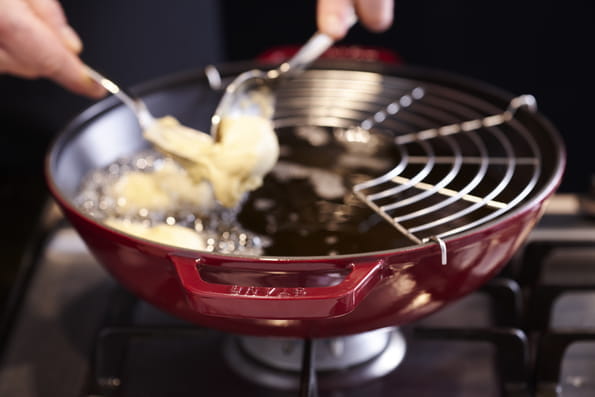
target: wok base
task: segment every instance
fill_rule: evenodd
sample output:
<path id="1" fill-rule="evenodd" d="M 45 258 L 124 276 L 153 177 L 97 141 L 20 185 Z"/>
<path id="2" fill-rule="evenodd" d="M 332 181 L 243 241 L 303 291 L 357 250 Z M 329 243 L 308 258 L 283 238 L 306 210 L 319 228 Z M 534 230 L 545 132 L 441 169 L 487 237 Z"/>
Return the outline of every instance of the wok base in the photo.
<path id="1" fill-rule="evenodd" d="M 316 346 L 314 363 L 318 388 L 324 390 L 352 387 L 385 376 L 397 368 L 405 356 L 406 342 L 398 328 L 392 327 L 349 336 L 334 338 L 314 339 L 312 343 Z M 302 373 L 302 353 L 303 339 L 283 338 L 263 338 L 235 336 L 228 339 L 225 348 L 225 358 L 231 369 L 244 378 L 261 386 L 284 390 L 299 390 Z"/>

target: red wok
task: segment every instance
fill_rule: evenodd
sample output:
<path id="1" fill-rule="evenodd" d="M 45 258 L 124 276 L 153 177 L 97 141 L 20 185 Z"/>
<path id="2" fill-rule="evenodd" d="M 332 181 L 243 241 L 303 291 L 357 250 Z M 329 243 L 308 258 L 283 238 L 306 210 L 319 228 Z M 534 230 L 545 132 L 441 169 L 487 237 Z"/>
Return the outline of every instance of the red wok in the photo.
<path id="1" fill-rule="evenodd" d="M 282 147 L 282 163 L 295 163 L 307 171 L 287 182 L 273 172 L 245 204 L 238 220 L 247 228 L 273 241 L 261 256 L 246 256 L 182 249 L 141 239 L 105 226 L 75 205 L 74 196 L 88 172 L 148 147 L 132 114 L 112 96 L 100 101 L 79 115 L 58 137 L 48 154 L 46 172 L 51 193 L 98 261 L 128 290 L 164 311 L 194 323 L 231 332 L 267 336 L 324 337 L 350 334 L 408 323 L 429 314 L 472 291 L 494 276 L 518 249 L 542 213 L 544 203 L 559 185 L 564 165 L 564 148 L 556 130 L 540 113 L 524 105 L 506 113 L 514 96 L 481 82 L 434 71 L 369 63 L 324 61 L 281 88 L 274 120 Z M 205 131 L 220 93 L 212 90 L 202 72 L 190 72 L 155 81 L 136 90 L 156 115 L 172 114 L 184 123 Z M 321 170 L 349 186 L 394 170 L 389 182 L 397 186 L 383 200 L 395 205 L 387 221 L 348 191 L 339 199 L 320 197 L 309 176 Z M 354 148 L 344 132 L 366 120 L 372 141 Z M 233 76 L 253 65 L 231 64 L 218 68 L 224 78 Z M 264 211 L 256 202 L 265 198 L 270 205 Z"/>

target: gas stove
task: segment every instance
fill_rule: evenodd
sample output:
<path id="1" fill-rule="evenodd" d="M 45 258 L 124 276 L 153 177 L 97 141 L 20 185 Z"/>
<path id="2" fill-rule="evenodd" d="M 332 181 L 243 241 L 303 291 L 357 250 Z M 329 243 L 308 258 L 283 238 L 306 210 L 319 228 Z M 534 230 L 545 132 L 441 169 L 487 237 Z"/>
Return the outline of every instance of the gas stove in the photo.
<path id="1" fill-rule="evenodd" d="M 545 214 L 522 248 L 500 274 L 474 293 L 414 324 L 340 338 L 303 340 L 241 336 L 200 327 L 169 316 L 124 291 L 92 257 L 75 231 L 64 221 L 54 203 L 49 204 L 40 223 L 42 231 L 32 252 L 28 275 L 16 289 L 20 292 L 3 346 L 0 370 L 0 396 L 61 396 L 223 396 L 241 394 L 245 396 L 362 396 L 367 395 L 480 396 L 591 396 L 595 394 L 595 218 L 580 214 L 585 203 L 575 195 L 561 194 L 551 198 Z"/>

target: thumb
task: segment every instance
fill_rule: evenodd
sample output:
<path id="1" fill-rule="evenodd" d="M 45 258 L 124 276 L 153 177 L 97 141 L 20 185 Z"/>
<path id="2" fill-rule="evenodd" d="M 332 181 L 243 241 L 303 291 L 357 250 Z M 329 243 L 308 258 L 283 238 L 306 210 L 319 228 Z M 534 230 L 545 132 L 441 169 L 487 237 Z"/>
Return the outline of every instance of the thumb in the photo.
<path id="1" fill-rule="evenodd" d="M 319 0 L 317 3 L 317 23 L 319 31 L 328 35 L 335 40 L 339 40 L 343 38 L 356 19 L 353 0 Z"/>

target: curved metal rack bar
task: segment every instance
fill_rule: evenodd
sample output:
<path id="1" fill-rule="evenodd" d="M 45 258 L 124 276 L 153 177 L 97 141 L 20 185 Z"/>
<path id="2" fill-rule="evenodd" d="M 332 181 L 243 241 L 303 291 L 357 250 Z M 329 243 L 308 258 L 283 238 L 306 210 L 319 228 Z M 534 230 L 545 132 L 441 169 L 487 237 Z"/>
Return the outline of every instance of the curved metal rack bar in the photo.
<path id="1" fill-rule="evenodd" d="M 354 139 L 366 140 L 369 134 L 391 134 L 400 157 L 394 167 L 383 174 L 353 186 L 353 194 L 415 244 L 431 242 L 439 243 L 446 264 L 446 238 L 484 224 L 510 211 L 534 191 L 541 173 L 541 154 L 535 138 L 515 116 L 521 107 L 536 112 L 536 101 L 530 94 L 512 98 L 504 109 L 463 91 L 430 83 L 367 72 L 332 70 L 312 70 L 305 73 L 296 84 L 289 83 L 284 87 L 274 121 L 278 127 L 304 125 L 340 129 Z"/>

